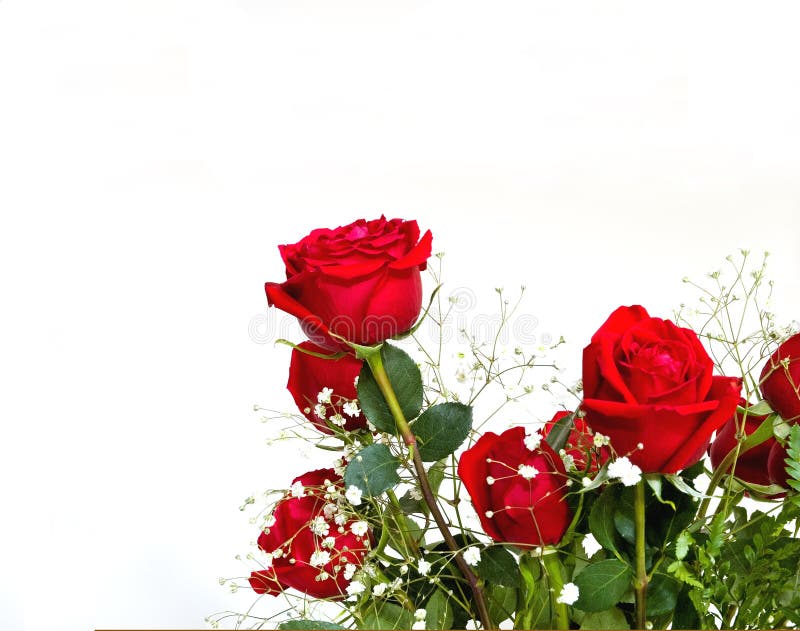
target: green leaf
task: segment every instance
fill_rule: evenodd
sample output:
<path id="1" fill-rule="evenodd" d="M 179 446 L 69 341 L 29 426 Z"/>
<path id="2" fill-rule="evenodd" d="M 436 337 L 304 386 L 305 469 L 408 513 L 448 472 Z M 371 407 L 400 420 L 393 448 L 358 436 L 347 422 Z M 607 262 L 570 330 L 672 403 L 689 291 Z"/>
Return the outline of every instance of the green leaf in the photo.
<path id="1" fill-rule="evenodd" d="M 426 629 L 450 629 L 453 622 L 453 610 L 448 597 L 441 589 L 437 589 L 425 605 L 426 613 Z"/>
<path id="2" fill-rule="evenodd" d="M 676 474 L 665 474 L 664 478 L 668 481 L 680 491 L 697 499 L 705 499 L 710 497 L 696 490 L 695 488 L 688 484 L 684 478 Z"/>
<path id="3" fill-rule="evenodd" d="M 472 426 L 472 408 L 461 403 L 451 402 L 445 402 L 428 408 L 411 427 L 417 439 L 418 451 L 423 461 L 434 461 L 439 460 L 453 453 L 466 439 Z"/>
<path id="4" fill-rule="evenodd" d="M 348 465 L 345 471 L 344 481 L 347 488 L 353 485 L 359 488 L 365 496 L 376 496 L 391 488 L 401 480 L 396 471 L 400 464 L 399 459 L 392 455 L 388 447 L 381 444 L 373 444 L 363 449 L 355 455 Z"/>
<path id="5" fill-rule="evenodd" d="M 521 629 L 552 629 L 551 618 L 552 614 L 550 594 L 543 573 L 540 560 L 533 557 L 528 554 L 521 554 L 519 567 L 524 587 L 515 622 L 515 627 Z"/>
<path id="6" fill-rule="evenodd" d="M 687 531 L 682 531 L 678 537 L 675 544 L 675 550 L 676 558 L 681 561 L 685 558 L 688 553 L 690 547 L 695 541 L 691 534 Z"/>
<path id="7" fill-rule="evenodd" d="M 681 588 L 681 582 L 667 575 L 660 573 L 655 573 L 647 589 L 647 600 L 646 605 L 648 617 L 662 615 L 674 611 L 677 602 L 678 594 Z"/>
<path id="8" fill-rule="evenodd" d="M 381 350 L 382 362 L 406 420 L 411 420 L 419 414 L 423 399 L 423 392 L 420 370 L 412 358 L 404 351 L 385 342 Z M 357 388 L 360 407 L 367 419 L 380 431 L 394 434 L 397 432 L 395 420 L 383 395 L 366 361 L 361 369 Z"/>
<path id="9" fill-rule="evenodd" d="M 502 546 L 492 546 L 485 549 L 481 552 L 481 559 L 476 568 L 477 574 L 487 582 L 516 588 L 521 586 L 521 579 L 518 564 L 515 558 L 507 549 Z"/>
<path id="10" fill-rule="evenodd" d="M 587 566 L 582 572 L 575 577 L 574 582 L 579 587 L 579 597 L 573 606 L 588 612 L 595 612 L 609 609 L 619 602 L 630 585 L 631 579 L 631 572 L 629 566 L 616 559 L 607 559 Z"/>
<path id="11" fill-rule="evenodd" d="M 411 495 L 411 491 L 407 491 L 400 499 L 400 505 L 403 511 L 407 514 L 419 513 L 420 514 L 429 515 L 430 510 L 424 500 L 420 500 L 414 499 Z M 444 479 L 447 465 L 446 460 L 440 460 L 428 468 L 427 473 L 431 489 L 434 495 L 437 495 L 439 489 Z"/>
<path id="12" fill-rule="evenodd" d="M 359 625 L 359 629 L 372 630 L 382 630 L 411 629 L 413 622 L 413 618 L 411 612 L 395 604 L 380 600 L 373 599 L 368 610 L 364 613 L 363 622 Z"/>
<path id="13" fill-rule="evenodd" d="M 278 625 L 277 630 L 341 630 L 346 628 L 337 624 L 324 621 L 309 620 L 305 619 L 298 620 L 292 620 L 284 622 Z"/>
<path id="14" fill-rule="evenodd" d="M 674 575 L 677 579 L 685 583 L 694 587 L 703 588 L 703 584 L 699 582 L 695 574 L 686 564 L 681 561 L 675 561 L 666 569 L 669 573 Z"/>
<path id="15" fill-rule="evenodd" d="M 495 585 L 490 585 L 486 591 L 487 602 L 490 618 L 494 621 L 501 622 L 513 616 L 516 610 L 518 601 L 518 589 L 497 584 Z"/>
<path id="16" fill-rule="evenodd" d="M 614 518 L 614 523 L 618 533 L 629 543 L 633 545 L 635 541 L 634 504 L 633 495 L 634 487 L 627 487 L 622 489 L 615 507 Z"/>
<path id="17" fill-rule="evenodd" d="M 604 630 L 608 629 L 621 630 L 628 630 L 630 627 L 624 614 L 620 609 L 615 607 L 603 611 L 587 613 L 582 619 L 580 629 L 583 630 Z"/>
<path id="18" fill-rule="evenodd" d="M 546 441 L 553 449 L 557 453 L 564 447 L 574 426 L 575 413 L 570 413 L 557 421 L 552 427 L 545 438 Z"/>
<path id="19" fill-rule="evenodd" d="M 677 511 L 677 509 L 674 502 L 662 498 L 662 480 L 661 475 L 656 473 L 657 474 L 645 474 L 644 478 L 652 490 L 655 496 L 660 503 L 665 504 L 671 507 L 673 511 Z"/>
<path id="20" fill-rule="evenodd" d="M 614 520 L 614 514 L 617 506 L 618 496 L 618 486 L 608 486 L 604 491 L 597 501 L 594 502 L 589 515 L 589 527 L 598 542 L 606 549 L 613 552 L 617 552 L 616 538 L 617 537 Z"/>

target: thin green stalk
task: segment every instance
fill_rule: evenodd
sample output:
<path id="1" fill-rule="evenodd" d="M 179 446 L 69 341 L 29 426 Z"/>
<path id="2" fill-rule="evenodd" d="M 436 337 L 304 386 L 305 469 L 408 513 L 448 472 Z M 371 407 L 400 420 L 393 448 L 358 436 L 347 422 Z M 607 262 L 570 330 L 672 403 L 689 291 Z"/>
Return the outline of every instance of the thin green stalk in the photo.
<path id="1" fill-rule="evenodd" d="M 550 551 L 546 550 L 543 553 L 542 559 L 548 578 L 550 585 L 550 593 L 552 610 L 555 614 L 556 629 L 561 631 L 570 629 L 570 623 L 568 610 L 568 606 L 564 603 L 558 600 L 562 589 L 564 585 L 563 571 L 561 563 L 558 558 L 558 552 L 555 550 Z"/>
<path id="2" fill-rule="evenodd" d="M 484 629 L 494 629 L 488 610 L 481 583 L 464 559 L 459 546 L 452 535 L 445 519 L 438 506 L 420 456 L 416 447 L 416 439 L 403 413 L 382 361 L 379 347 L 367 351 L 362 347 L 360 351 L 367 362 L 395 420 L 398 430 L 409 450 L 425 501 L 449 549 L 454 553 L 457 566 L 469 584 L 473 594 L 479 618 Z"/>
<path id="3" fill-rule="evenodd" d="M 645 480 L 643 479 L 636 485 L 634 510 L 635 530 L 636 574 L 634 581 L 635 597 L 636 629 L 646 629 L 646 610 L 647 588 L 649 581 L 646 569 L 645 544 Z"/>

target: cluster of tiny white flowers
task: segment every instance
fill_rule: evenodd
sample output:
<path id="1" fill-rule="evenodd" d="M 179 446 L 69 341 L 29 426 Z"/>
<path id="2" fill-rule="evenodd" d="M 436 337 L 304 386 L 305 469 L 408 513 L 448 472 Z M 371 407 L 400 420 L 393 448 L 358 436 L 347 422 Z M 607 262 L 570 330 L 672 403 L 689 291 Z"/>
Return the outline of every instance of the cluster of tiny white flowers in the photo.
<path id="1" fill-rule="evenodd" d="M 562 460 L 566 470 L 569 472 L 578 470 L 575 463 L 574 456 L 568 453 L 563 449 L 559 450 L 559 454 Z"/>
<path id="2" fill-rule="evenodd" d="M 577 601 L 579 597 L 579 590 L 578 586 L 571 582 L 564 584 L 557 599 L 557 602 L 569 605 L 571 605 Z"/>
<path id="3" fill-rule="evenodd" d="M 346 563 L 343 574 L 344 580 L 351 581 L 357 570 L 357 565 L 350 563 Z"/>
<path id="4" fill-rule="evenodd" d="M 326 418 L 327 410 L 325 405 L 321 403 L 317 403 L 314 408 L 314 414 L 320 419 L 324 421 Z"/>
<path id="5" fill-rule="evenodd" d="M 378 596 L 382 596 L 386 591 L 389 586 L 387 583 L 382 582 L 374 585 L 372 589 L 373 595 Z"/>
<path id="6" fill-rule="evenodd" d="M 357 400 L 349 400 L 344 403 L 342 409 L 345 414 L 351 417 L 355 417 L 360 415 L 361 411 L 358 405 Z"/>
<path id="7" fill-rule="evenodd" d="M 423 495 L 420 489 L 416 487 L 412 487 L 409 491 L 409 496 L 413 499 L 419 501 L 423 499 Z"/>
<path id="8" fill-rule="evenodd" d="M 530 451 L 534 451 L 539 448 L 542 439 L 542 435 L 537 431 L 525 434 L 524 443 L 526 448 Z"/>
<path id="9" fill-rule="evenodd" d="M 480 549 L 474 546 L 470 546 L 464 551 L 463 556 L 465 562 L 470 565 L 473 566 L 477 565 L 481 560 L 481 556 Z"/>
<path id="10" fill-rule="evenodd" d="M 327 536 L 330 530 L 330 526 L 327 522 L 323 516 L 316 516 L 311 522 L 309 526 L 311 531 L 315 534 L 319 536 Z"/>
<path id="11" fill-rule="evenodd" d="M 366 586 L 362 582 L 357 580 L 353 580 L 347 585 L 346 589 L 347 595 L 354 596 L 362 593 L 366 590 Z"/>
<path id="12" fill-rule="evenodd" d="M 360 520 L 351 524 L 350 529 L 353 534 L 360 537 L 365 535 L 368 532 L 369 526 L 367 522 L 362 520 Z"/>
<path id="13" fill-rule="evenodd" d="M 335 547 L 336 541 L 335 537 L 331 536 L 328 536 L 323 539 L 322 544 L 323 547 L 331 549 Z"/>
<path id="14" fill-rule="evenodd" d="M 362 492 L 359 488 L 354 485 L 350 485 L 347 489 L 345 493 L 345 497 L 349 503 L 353 506 L 359 506 L 362 502 Z"/>
<path id="15" fill-rule="evenodd" d="M 425 576 L 428 574 L 431 568 L 431 564 L 427 561 L 423 559 L 418 561 L 417 568 L 420 575 Z"/>
<path id="16" fill-rule="evenodd" d="M 309 562 L 311 566 L 316 567 L 322 567 L 330 561 L 331 556 L 328 551 L 322 551 L 318 550 L 311 554 Z"/>
<path id="17" fill-rule="evenodd" d="M 334 425 L 340 427 L 344 427 L 346 423 L 346 419 L 342 415 L 337 412 L 330 416 L 328 420 Z"/>
<path id="18" fill-rule="evenodd" d="M 298 481 L 291 486 L 290 491 L 292 497 L 299 498 L 305 497 L 305 490 L 303 484 Z"/>
<path id="19" fill-rule="evenodd" d="M 626 486 L 632 486 L 638 483 L 641 479 L 641 469 L 630 461 L 627 457 L 620 457 L 610 464 L 608 468 L 608 474 L 610 478 L 618 478 Z"/>
<path id="20" fill-rule="evenodd" d="M 521 464 L 518 468 L 518 472 L 520 476 L 527 480 L 530 480 L 536 477 L 540 473 L 534 466 L 530 465 L 525 465 Z"/>
<path id="21" fill-rule="evenodd" d="M 583 538 L 582 542 L 582 546 L 589 559 L 593 557 L 596 553 L 602 549 L 602 547 L 591 532 Z"/>
<path id="22" fill-rule="evenodd" d="M 600 433 L 595 433 L 593 437 L 593 442 L 595 447 L 600 448 L 604 446 L 608 446 L 610 443 L 610 438 Z"/>
<path id="23" fill-rule="evenodd" d="M 331 403 L 331 396 L 333 393 L 333 389 L 328 387 L 323 387 L 321 391 L 318 393 L 317 398 L 318 403 L 327 403 L 327 404 Z"/>
<path id="24" fill-rule="evenodd" d="M 411 627 L 413 631 L 422 630 L 426 629 L 426 617 L 427 613 L 425 609 L 417 609 L 414 614 L 415 621 Z"/>

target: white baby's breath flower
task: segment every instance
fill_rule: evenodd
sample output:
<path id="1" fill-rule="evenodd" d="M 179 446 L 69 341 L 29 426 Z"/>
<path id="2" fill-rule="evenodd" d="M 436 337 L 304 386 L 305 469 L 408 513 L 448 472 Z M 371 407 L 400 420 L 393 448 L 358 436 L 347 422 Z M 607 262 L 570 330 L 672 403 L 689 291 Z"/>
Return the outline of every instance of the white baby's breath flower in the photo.
<path id="1" fill-rule="evenodd" d="M 363 593 L 367 587 L 362 582 L 355 580 L 350 582 L 346 588 L 347 595 L 357 595 Z"/>
<path id="2" fill-rule="evenodd" d="M 561 450 L 560 455 L 564 464 L 565 468 L 568 472 L 577 470 L 577 469 L 573 455 L 568 453 L 564 450 Z"/>
<path id="3" fill-rule="evenodd" d="M 402 564 L 399 569 L 400 569 L 401 576 L 407 574 L 408 570 L 408 565 L 406 564 Z"/>
<path id="4" fill-rule="evenodd" d="M 325 420 L 327 411 L 326 406 L 320 403 L 315 405 L 314 410 L 315 415 L 321 420 Z"/>
<path id="5" fill-rule="evenodd" d="M 365 521 L 361 520 L 355 522 L 351 524 L 350 529 L 353 534 L 357 536 L 362 536 L 366 534 L 369 528 L 369 524 Z"/>
<path id="6" fill-rule="evenodd" d="M 571 605 L 577 601 L 579 597 L 579 590 L 578 586 L 571 582 L 564 584 L 557 599 L 557 602 L 569 605 Z"/>
<path id="7" fill-rule="evenodd" d="M 427 575 L 431 568 L 431 564 L 422 558 L 417 564 L 417 568 L 420 575 L 425 576 Z"/>
<path id="8" fill-rule="evenodd" d="M 588 558 L 592 558 L 602 547 L 591 532 L 583 538 L 582 542 L 582 546 Z"/>
<path id="9" fill-rule="evenodd" d="M 609 445 L 610 441 L 609 437 L 604 435 L 600 433 L 595 433 L 593 437 L 593 442 L 595 447 L 600 448 Z"/>
<path id="10" fill-rule="evenodd" d="M 409 491 L 409 496 L 413 499 L 419 501 L 423 500 L 423 495 L 421 491 L 421 490 L 416 487 L 412 487 Z"/>
<path id="11" fill-rule="evenodd" d="M 345 414 L 351 417 L 356 417 L 361 413 L 360 409 L 356 400 L 350 400 L 345 402 L 342 408 L 344 413 Z"/>
<path id="12" fill-rule="evenodd" d="M 305 490 L 303 484 L 297 480 L 291 487 L 290 491 L 292 496 L 296 498 L 301 498 L 305 496 Z"/>
<path id="13" fill-rule="evenodd" d="M 537 476 L 539 472 L 534 466 L 521 464 L 518 468 L 518 472 L 520 476 L 527 480 L 531 480 Z"/>
<path id="14" fill-rule="evenodd" d="M 331 403 L 331 396 L 333 393 L 333 389 L 324 386 L 317 396 L 317 401 L 320 403 Z"/>
<path id="15" fill-rule="evenodd" d="M 426 623 L 424 619 L 422 620 L 417 620 L 413 623 L 411 627 L 412 631 L 422 631 L 426 629 Z"/>
<path id="16" fill-rule="evenodd" d="M 337 505 L 332 503 L 326 503 L 323 508 L 323 512 L 326 519 L 331 519 L 337 514 L 339 509 Z"/>
<path id="17" fill-rule="evenodd" d="M 540 444 L 542 439 L 542 435 L 537 431 L 526 434 L 524 441 L 525 447 L 530 451 L 534 451 L 538 448 Z"/>
<path id="18" fill-rule="evenodd" d="M 346 517 L 348 516 L 343 513 L 338 513 L 334 518 L 335 525 L 342 526 L 346 523 L 348 518 Z"/>
<path id="19" fill-rule="evenodd" d="M 328 524 L 323 516 L 316 516 L 310 524 L 310 528 L 313 533 L 319 536 L 327 536 L 330 529 L 330 525 Z"/>
<path id="20" fill-rule="evenodd" d="M 360 505 L 362 501 L 362 492 L 359 488 L 354 485 L 350 485 L 345 492 L 345 496 L 347 500 L 351 505 L 356 506 Z"/>
<path id="21" fill-rule="evenodd" d="M 481 560 L 481 556 L 480 549 L 475 546 L 470 546 L 464 551 L 463 556 L 465 562 L 470 565 L 473 566 L 477 565 Z"/>
<path id="22" fill-rule="evenodd" d="M 422 620 L 423 622 L 426 618 L 426 614 L 427 615 L 426 609 L 417 609 L 414 614 L 414 619 L 418 621 Z"/>
<path id="23" fill-rule="evenodd" d="M 320 567 L 326 565 L 330 560 L 330 553 L 327 551 L 321 551 L 319 550 L 312 553 L 309 563 L 314 567 Z"/>
<path id="24" fill-rule="evenodd" d="M 626 486 L 632 486 L 638 483 L 641 479 L 641 469 L 630 461 L 627 457 L 620 457 L 610 464 L 608 468 L 608 474 L 610 478 L 618 478 Z"/>
<path id="25" fill-rule="evenodd" d="M 349 581 L 353 578 L 354 575 L 357 570 L 357 565 L 350 563 L 345 565 L 343 574 L 344 578 Z"/>
<path id="26" fill-rule="evenodd" d="M 373 595 L 378 596 L 383 595 L 386 591 L 388 587 L 388 583 L 379 583 L 373 586 L 372 591 Z"/>
<path id="27" fill-rule="evenodd" d="M 336 413 L 329 418 L 331 423 L 339 427 L 344 427 L 346 421 L 342 415 L 338 413 Z"/>

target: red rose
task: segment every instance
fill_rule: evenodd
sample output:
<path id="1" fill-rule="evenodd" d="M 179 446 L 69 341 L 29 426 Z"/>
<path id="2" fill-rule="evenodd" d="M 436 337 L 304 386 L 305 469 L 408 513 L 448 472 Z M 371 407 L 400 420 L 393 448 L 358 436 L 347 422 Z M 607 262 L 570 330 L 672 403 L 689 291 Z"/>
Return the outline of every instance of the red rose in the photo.
<path id="1" fill-rule="evenodd" d="M 777 442 L 773 437 L 741 454 L 735 465 L 734 475 L 744 481 L 752 484 L 767 485 L 771 483 L 767 465 L 768 458 L 773 447 Z M 709 450 L 712 464 L 715 470 L 725 457 L 736 445 L 736 436 L 738 429 L 742 426 L 743 414 L 737 409 L 734 416 L 722 428 L 718 433 Z M 749 412 L 744 420 L 744 433 L 749 436 L 758 428 L 768 415 L 756 415 Z M 747 407 L 747 402 L 741 399 L 739 405 L 743 407 Z"/>
<path id="2" fill-rule="evenodd" d="M 610 437 L 612 446 L 618 454 L 625 455 L 644 472 L 674 473 L 697 462 L 706 451 L 711 437 L 734 413 L 741 390 L 741 379 L 712 375 L 713 364 L 694 331 L 678 327 L 670 321 L 650 317 L 642 306 L 618 308 L 593 336 L 583 355 L 584 408 L 587 423 L 592 429 Z"/>
<path id="3" fill-rule="evenodd" d="M 593 433 L 583 418 L 575 417 L 573 421 L 573 425 L 564 447 L 566 454 L 571 457 L 578 472 L 586 472 L 593 477 L 605 462 L 611 458 L 611 452 L 608 446 L 602 446 L 599 450 L 595 447 Z M 559 411 L 546 423 L 542 433 L 546 439 L 558 421 L 574 413 L 569 411 Z M 587 472 L 587 456 L 592 461 Z"/>
<path id="4" fill-rule="evenodd" d="M 366 420 L 357 406 L 357 394 L 355 380 L 360 372 L 363 362 L 349 355 L 334 359 L 326 359 L 307 354 L 302 350 L 325 354 L 330 352 L 307 341 L 299 345 L 301 350 L 293 349 L 291 358 L 287 388 L 301 412 L 310 421 L 323 433 L 331 434 L 332 430 L 325 422 L 326 417 L 333 425 L 339 425 L 349 432 L 366 426 Z"/>
<path id="5" fill-rule="evenodd" d="M 351 577 L 345 578 L 345 565 L 350 564 L 360 566 L 371 544 L 371 532 L 358 536 L 351 531 L 352 521 L 344 524 L 342 533 L 334 520 L 334 512 L 324 508 L 335 506 L 335 500 L 326 499 L 327 488 L 332 485 L 341 490 L 343 481 L 329 468 L 306 473 L 293 480 L 293 485 L 300 484 L 302 488 L 297 487 L 276 505 L 273 515 L 275 523 L 262 532 L 258 540 L 259 547 L 268 555 L 264 570 L 252 572 L 249 581 L 253 589 L 260 594 L 278 594 L 284 589 L 293 588 L 315 598 L 343 598 Z M 323 543 L 327 537 L 333 538 L 332 545 Z"/>
<path id="6" fill-rule="evenodd" d="M 767 461 L 767 467 L 770 483 L 780 486 L 784 488 L 788 488 L 787 480 L 789 479 L 785 461 L 788 455 L 785 447 L 776 441 L 770 451 Z"/>
<path id="7" fill-rule="evenodd" d="M 297 317 L 304 331 L 313 342 L 328 348 L 341 347 L 327 332 L 332 332 L 352 342 L 364 345 L 374 345 L 410 329 L 419 315 L 422 302 L 422 289 L 420 271 L 425 269 L 431 252 L 432 235 L 428 230 L 421 238 L 417 222 L 382 218 L 369 221 L 363 219 L 336 229 L 316 229 L 296 244 L 278 246 L 286 268 L 287 281 L 283 283 L 266 283 L 265 288 L 269 304 Z"/>
<path id="8" fill-rule="evenodd" d="M 525 429 L 516 426 L 499 435 L 487 432 L 469 449 L 460 456 L 458 474 L 467 489 L 485 532 L 496 541 L 523 546 L 537 546 L 559 543 L 572 518 L 565 499 L 567 477 L 562 460 L 544 440 L 534 451 L 525 445 Z"/>
<path id="9" fill-rule="evenodd" d="M 760 378 L 760 387 L 762 395 L 772 408 L 776 412 L 786 421 L 800 421 L 800 334 L 796 334 L 781 344 L 774 354 L 770 357 L 763 369 Z"/>

